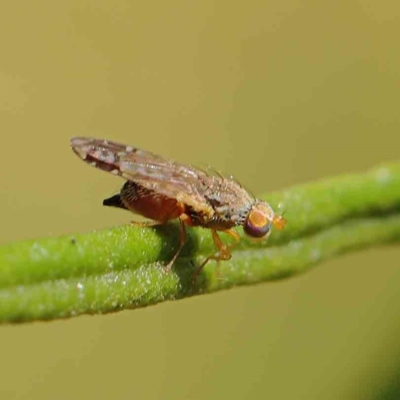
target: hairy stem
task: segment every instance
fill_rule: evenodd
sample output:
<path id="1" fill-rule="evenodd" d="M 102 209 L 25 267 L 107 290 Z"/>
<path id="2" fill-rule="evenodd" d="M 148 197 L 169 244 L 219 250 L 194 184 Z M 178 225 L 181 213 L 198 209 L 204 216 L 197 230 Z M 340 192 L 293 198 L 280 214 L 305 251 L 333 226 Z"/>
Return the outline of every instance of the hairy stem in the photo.
<path id="1" fill-rule="evenodd" d="M 194 285 L 192 279 L 193 271 L 206 256 L 215 251 L 208 230 L 199 228 L 189 230 L 188 241 L 170 273 L 164 273 L 162 266 L 171 259 L 178 246 L 179 236 L 177 223 L 154 228 L 141 228 L 129 225 L 87 234 L 34 240 L 14 243 L 0 247 L 0 322 L 24 322 L 36 320 L 47 320 L 91 313 L 103 313 L 130 308 L 143 307 L 164 301 L 226 289 L 234 286 L 254 284 L 287 277 L 303 272 L 338 254 L 400 240 L 400 163 L 385 165 L 363 174 L 352 174 L 303 185 L 262 197 L 270 202 L 273 207 L 286 210 L 287 226 L 283 232 L 273 231 L 267 243 L 254 243 L 244 238 L 234 252 L 231 260 L 219 263 L 218 274 L 215 261 L 207 264 Z"/>

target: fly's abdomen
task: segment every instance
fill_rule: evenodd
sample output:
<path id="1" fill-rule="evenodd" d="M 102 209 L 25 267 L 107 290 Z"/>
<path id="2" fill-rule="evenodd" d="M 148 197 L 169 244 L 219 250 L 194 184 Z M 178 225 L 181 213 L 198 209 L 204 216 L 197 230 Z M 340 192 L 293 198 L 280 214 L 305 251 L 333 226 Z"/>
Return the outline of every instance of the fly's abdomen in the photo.
<path id="1" fill-rule="evenodd" d="M 175 199 L 164 196 L 144 188 L 132 181 L 127 181 L 121 190 L 120 196 L 124 205 L 128 210 L 141 215 L 147 218 L 162 222 L 177 218 L 184 212 L 184 206 Z"/>

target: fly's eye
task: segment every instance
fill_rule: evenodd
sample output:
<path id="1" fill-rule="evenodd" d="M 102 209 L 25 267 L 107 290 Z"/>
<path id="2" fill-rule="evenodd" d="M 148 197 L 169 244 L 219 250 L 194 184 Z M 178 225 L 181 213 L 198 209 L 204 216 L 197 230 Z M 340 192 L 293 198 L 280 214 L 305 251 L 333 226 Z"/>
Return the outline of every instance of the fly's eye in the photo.
<path id="1" fill-rule="evenodd" d="M 251 210 L 244 224 L 243 228 L 246 234 L 252 237 L 257 238 L 261 238 L 268 234 L 271 226 L 270 222 L 264 213 L 258 210 Z"/>

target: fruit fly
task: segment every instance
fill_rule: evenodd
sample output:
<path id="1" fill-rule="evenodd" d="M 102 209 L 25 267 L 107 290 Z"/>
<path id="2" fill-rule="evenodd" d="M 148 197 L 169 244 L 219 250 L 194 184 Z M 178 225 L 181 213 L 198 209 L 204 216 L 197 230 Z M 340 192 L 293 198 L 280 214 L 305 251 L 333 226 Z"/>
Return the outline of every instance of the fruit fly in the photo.
<path id="1" fill-rule="evenodd" d="M 71 138 L 71 147 L 76 154 L 87 163 L 97 168 L 126 179 L 120 193 L 102 201 L 104 205 L 126 209 L 153 221 L 147 225 L 164 224 L 173 219 L 179 219 L 180 236 L 178 249 L 165 270 L 170 270 L 186 241 L 186 226 L 197 226 L 210 229 L 212 237 L 218 253 L 207 257 L 197 270 L 196 275 L 209 260 L 229 260 L 231 256 L 230 248 L 221 239 L 218 232 L 225 232 L 238 242 L 241 238 L 232 228 L 242 226 L 246 235 L 252 238 L 261 239 L 269 236 L 272 225 L 278 229 L 283 229 L 286 221 L 281 215 L 277 215 L 267 202 L 257 199 L 246 191 L 239 183 L 230 178 L 225 178 L 217 174 L 211 174 L 192 166 L 181 164 L 135 147 L 106 140 L 82 137 Z"/>

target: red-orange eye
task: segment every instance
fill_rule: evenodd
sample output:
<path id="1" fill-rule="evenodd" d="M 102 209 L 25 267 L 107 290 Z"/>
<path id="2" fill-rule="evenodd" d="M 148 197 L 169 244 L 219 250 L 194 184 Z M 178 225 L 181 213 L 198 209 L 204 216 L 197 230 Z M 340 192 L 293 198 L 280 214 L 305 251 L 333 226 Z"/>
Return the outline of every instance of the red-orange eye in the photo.
<path id="1" fill-rule="evenodd" d="M 252 210 L 249 214 L 247 219 L 244 224 L 243 228 L 246 234 L 252 237 L 256 238 L 260 238 L 268 234 L 270 230 L 271 226 L 270 222 L 264 213 L 258 210 Z"/>

